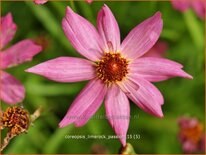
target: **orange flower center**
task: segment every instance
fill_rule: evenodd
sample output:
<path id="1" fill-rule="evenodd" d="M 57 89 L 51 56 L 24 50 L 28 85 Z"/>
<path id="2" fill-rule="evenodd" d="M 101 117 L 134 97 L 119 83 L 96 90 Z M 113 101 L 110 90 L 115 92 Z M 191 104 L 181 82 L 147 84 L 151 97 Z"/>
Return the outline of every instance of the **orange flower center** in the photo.
<path id="1" fill-rule="evenodd" d="M 193 127 L 188 128 L 184 128 L 182 131 L 182 133 L 187 139 L 192 141 L 194 143 L 198 143 L 198 142 L 200 139 L 202 135 L 203 131 L 203 127 L 201 123 L 199 123 Z"/>
<path id="2" fill-rule="evenodd" d="M 121 53 L 105 53 L 101 60 L 97 62 L 96 68 L 96 72 L 99 79 L 106 83 L 110 83 L 115 82 L 122 81 L 124 77 L 128 74 L 128 61 L 119 54 Z"/>
<path id="3" fill-rule="evenodd" d="M 1 118 L 1 120 L 3 127 L 8 128 L 10 129 L 12 134 L 17 134 L 17 135 L 21 133 L 26 131 L 28 129 L 30 122 L 29 113 L 24 109 L 20 107 L 15 106 L 13 107 L 8 107 L 4 113 L 3 114 Z"/>

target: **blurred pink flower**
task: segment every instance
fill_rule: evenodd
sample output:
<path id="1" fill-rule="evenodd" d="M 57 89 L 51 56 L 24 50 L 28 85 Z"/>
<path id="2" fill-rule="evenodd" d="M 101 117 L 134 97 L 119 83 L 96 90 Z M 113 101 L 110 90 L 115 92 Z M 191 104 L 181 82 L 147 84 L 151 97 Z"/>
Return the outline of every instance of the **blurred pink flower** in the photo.
<path id="1" fill-rule="evenodd" d="M 192 8 L 198 16 L 202 19 L 204 19 L 205 15 L 205 0 L 171 0 L 173 7 L 178 10 L 182 12 L 183 12 L 189 9 L 190 8 Z"/>
<path id="2" fill-rule="evenodd" d="M 124 147 L 126 144 L 126 134 L 129 126 L 130 112 L 129 98 L 138 106 L 145 111 L 157 117 L 163 117 L 161 106 L 163 105 L 163 97 L 160 92 L 151 82 L 162 81 L 172 77 L 178 76 L 191 79 L 193 77 L 182 70 L 182 65 L 173 61 L 161 58 L 142 57 L 145 53 L 151 49 L 158 39 L 162 30 L 163 24 L 160 11 L 153 16 L 144 21 L 133 29 L 120 45 L 120 32 L 118 24 L 110 9 L 105 4 L 100 11 L 97 18 L 98 32 L 96 29 L 91 23 L 84 18 L 73 12 L 71 8 L 67 7 L 66 12 L 66 16 L 63 18 L 62 25 L 64 32 L 68 39 L 76 50 L 89 60 L 80 58 L 68 57 L 61 57 L 42 63 L 27 70 L 29 72 L 41 75 L 49 79 L 59 82 L 74 82 L 86 80 L 91 80 L 76 98 L 70 107 L 66 115 L 58 126 L 63 127 L 73 123 L 77 126 L 83 126 L 96 112 L 105 98 L 106 115 L 112 127 L 115 131 Z"/>
<path id="3" fill-rule="evenodd" d="M 91 4 L 93 1 L 94 0 L 86 0 L 87 3 Z"/>
<path id="4" fill-rule="evenodd" d="M 17 43 L 9 48 L 5 49 L 3 49 L 13 38 L 17 29 L 16 25 L 13 21 L 11 13 L 8 13 L 6 16 L 2 17 L 1 16 L 1 20 L 0 49 L 0 86 L 1 90 L 0 95 L 0 99 L 9 104 L 14 104 L 20 102 L 24 99 L 25 93 L 25 91 L 23 85 L 16 79 L 11 75 L 3 71 L 3 69 L 6 69 L 15 66 L 24 62 L 32 60 L 33 56 L 40 52 L 41 51 L 41 47 L 34 44 L 34 42 L 28 39 L 24 40 L 21 41 Z"/>
<path id="5" fill-rule="evenodd" d="M 199 121 L 195 118 L 181 117 L 179 120 L 179 128 L 180 128 L 178 136 L 180 143 L 181 141 L 183 151 L 186 153 L 203 153 L 205 148 L 205 137 L 204 133 L 203 126 L 200 121 Z"/>
<path id="6" fill-rule="evenodd" d="M 33 0 L 35 4 L 43 4 L 47 2 L 49 0 Z"/>
<path id="7" fill-rule="evenodd" d="M 49 0 L 33 0 L 35 4 L 43 4 L 47 2 Z M 88 3 L 91 4 L 93 1 L 94 0 L 84 0 Z"/>
<path id="8" fill-rule="evenodd" d="M 168 49 L 168 45 L 167 42 L 161 41 L 157 41 L 155 45 L 145 54 L 142 56 L 147 57 L 160 57 L 158 58 L 164 57 L 165 53 Z"/>

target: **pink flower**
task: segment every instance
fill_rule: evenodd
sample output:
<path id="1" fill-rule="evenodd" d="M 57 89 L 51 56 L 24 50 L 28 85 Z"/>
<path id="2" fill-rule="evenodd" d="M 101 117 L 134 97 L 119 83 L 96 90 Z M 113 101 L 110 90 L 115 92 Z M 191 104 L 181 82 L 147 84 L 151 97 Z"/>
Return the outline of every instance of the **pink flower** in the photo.
<path id="1" fill-rule="evenodd" d="M 33 0 L 36 5 L 37 3 L 37 5 L 46 3 L 48 0 Z M 94 0 L 84 0 L 88 3 L 91 4 L 93 1 Z"/>
<path id="2" fill-rule="evenodd" d="M 198 120 L 195 118 L 181 117 L 179 120 L 179 128 L 180 128 L 178 136 L 180 143 L 181 141 L 183 151 L 186 153 L 200 153 L 204 152 L 205 144 L 205 137 L 202 123 Z"/>
<path id="3" fill-rule="evenodd" d="M 13 38 L 17 29 L 16 25 L 13 21 L 11 13 L 8 13 L 6 16 L 1 18 L 1 22 L 0 49 L 1 50 L 0 55 L 0 89 L 1 87 L 0 99 L 9 104 L 14 104 L 20 102 L 24 99 L 25 94 L 25 90 L 22 84 L 16 79 L 11 75 L 2 70 L 15 66 L 24 62 L 32 60 L 33 56 L 40 52 L 41 51 L 41 47 L 34 44 L 34 42 L 28 39 L 19 42 L 9 48 L 5 49 L 4 48 Z"/>
<path id="4" fill-rule="evenodd" d="M 163 58 L 156 58 L 142 57 L 145 53 L 151 49 L 158 39 L 162 30 L 163 23 L 161 18 L 161 14 L 159 11 L 153 16 L 149 18 L 133 29 L 120 45 L 120 31 L 117 22 L 110 9 L 105 4 L 100 11 L 97 18 L 98 32 L 96 29 L 90 22 L 72 11 L 70 7 L 67 7 L 66 11 L 66 15 L 63 19 L 62 26 L 65 34 L 73 46 L 82 56 L 86 57 L 86 59 L 70 57 L 61 57 L 42 63 L 27 70 L 27 72 L 30 72 L 41 75 L 51 80 L 59 82 L 76 82 L 86 80 L 91 80 L 76 98 L 70 107 L 66 115 L 58 126 L 63 127 L 73 123 L 77 126 L 83 126 L 94 115 L 101 105 L 104 99 L 106 111 L 106 115 L 112 127 L 115 131 L 124 147 L 126 144 L 126 135 L 129 125 L 130 111 L 129 98 L 138 106 L 145 111 L 157 117 L 163 117 L 161 106 L 163 105 L 163 97 L 160 92 L 151 82 L 155 82 L 165 80 L 172 77 L 178 76 L 191 79 L 192 77 L 180 68 L 184 67 L 180 64 Z"/>
<path id="5" fill-rule="evenodd" d="M 93 1 L 94 0 L 86 0 L 87 3 L 91 4 Z"/>
<path id="6" fill-rule="evenodd" d="M 157 41 L 157 42 L 145 55 L 144 53 L 144 57 L 159 57 L 160 58 L 164 56 L 166 51 L 168 50 L 168 46 L 167 42 L 161 41 Z"/>
<path id="7" fill-rule="evenodd" d="M 174 8 L 182 12 L 184 12 L 190 8 L 192 8 L 198 16 L 202 19 L 204 19 L 205 15 L 205 1 L 203 0 L 171 0 L 171 2 Z"/>
<path id="8" fill-rule="evenodd" d="M 49 0 L 33 0 L 35 4 L 43 4 L 47 2 Z"/>

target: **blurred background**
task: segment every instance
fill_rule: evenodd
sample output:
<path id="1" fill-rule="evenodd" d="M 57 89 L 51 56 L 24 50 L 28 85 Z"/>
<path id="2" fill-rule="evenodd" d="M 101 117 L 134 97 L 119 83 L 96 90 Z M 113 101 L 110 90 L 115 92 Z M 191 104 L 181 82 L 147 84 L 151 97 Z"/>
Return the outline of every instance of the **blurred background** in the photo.
<path id="1" fill-rule="evenodd" d="M 182 13 L 173 8 L 170 1 L 164 2 L 140 2 L 136 1 L 132 2 L 94 2 L 89 4 L 84 1 L 73 2 L 69 1 L 59 2 L 52 1 L 42 5 L 35 5 L 32 1 L 28 2 L 9 2 L 3 1 L 1 4 L 1 15 L 5 16 L 8 12 L 12 13 L 14 22 L 19 26 L 17 32 L 11 43 L 11 45 L 23 39 L 30 38 L 34 40 L 39 44 L 43 46 L 44 50 L 34 58 L 32 62 L 25 63 L 7 70 L 24 84 L 26 91 L 26 97 L 23 103 L 24 107 L 32 114 L 37 108 L 42 107 L 43 111 L 40 116 L 29 129 L 27 134 L 22 134 L 13 139 L 3 153 L 12 154 L 19 153 L 23 154 L 48 153 L 88 153 L 109 153 L 118 154 L 121 145 L 118 139 L 100 139 L 96 138 L 90 139 L 68 139 L 64 137 L 67 135 L 79 135 L 83 136 L 92 135 L 115 135 L 106 118 L 98 119 L 91 119 L 84 127 L 76 128 L 72 125 L 64 128 L 58 128 L 58 124 L 67 112 L 67 110 L 74 99 L 87 82 L 69 83 L 57 83 L 46 79 L 40 76 L 24 72 L 25 69 L 45 61 L 62 56 L 68 56 L 81 57 L 71 45 L 63 33 L 61 25 L 61 21 L 65 14 L 66 6 L 70 6 L 79 14 L 83 16 L 96 25 L 96 18 L 98 12 L 104 4 L 108 5 L 114 14 L 119 24 L 122 41 L 130 30 L 144 20 L 153 15 L 157 11 L 161 11 L 164 25 L 159 41 L 164 44 L 164 49 L 159 50 L 163 56 L 178 62 L 184 65 L 184 70 L 193 76 L 193 80 L 180 78 L 176 78 L 161 82 L 155 84 L 164 96 L 165 102 L 163 106 L 164 118 L 162 119 L 156 118 L 144 112 L 131 102 L 131 118 L 128 133 L 128 137 L 127 142 L 131 143 L 137 153 L 182 153 L 181 144 L 178 140 L 178 135 L 179 129 L 178 124 L 178 120 L 180 116 L 197 117 L 204 125 L 205 119 L 205 91 L 204 87 L 205 83 L 205 60 L 204 49 L 205 35 L 204 25 L 205 21 L 197 17 L 192 9 Z M 103 104 L 95 115 L 104 116 L 105 112 Z M 8 104 L 1 103 L 1 107 L 5 110 Z M 4 130 L 2 136 L 6 135 Z M 141 136 L 138 139 L 136 135 Z"/>

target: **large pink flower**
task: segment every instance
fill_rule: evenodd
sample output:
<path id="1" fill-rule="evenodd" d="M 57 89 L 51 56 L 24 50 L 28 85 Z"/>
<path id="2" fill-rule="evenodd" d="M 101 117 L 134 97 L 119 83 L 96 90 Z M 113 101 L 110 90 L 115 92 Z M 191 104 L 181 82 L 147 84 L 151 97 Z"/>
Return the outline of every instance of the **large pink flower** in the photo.
<path id="1" fill-rule="evenodd" d="M 62 22 L 62 26 L 65 34 L 75 49 L 83 56 L 88 59 L 69 57 L 61 57 L 42 63 L 27 70 L 27 71 L 41 75 L 49 79 L 60 82 L 76 82 L 86 80 L 91 80 L 76 98 L 70 107 L 66 115 L 58 126 L 63 127 L 73 123 L 77 126 L 83 126 L 94 115 L 101 105 L 105 100 L 106 115 L 112 127 L 115 131 L 123 145 L 125 146 L 126 142 L 126 134 L 129 126 L 130 110 L 130 106 L 128 98 L 132 100 L 135 104 L 145 111 L 157 117 L 163 117 L 161 106 L 163 105 L 163 98 L 159 90 L 150 82 L 155 82 L 165 80 L 172 77 L 178 76 L 188 78 L 192 78 L 189 74 L 185 73 L 181 68 L 184 67 L 180 64 L 166 59 L 161 58 L 141 57 L 148 51 L 149 51 L 158 39 L 162 30 L 163 23 L 161 18 L 161 14 L 159 11 L 153 16 L 149 18 L 133 29 L 120 45 L 120 31 L 116 20 L 109 8 L 105 4 L 98 14 L 97 20 L 98 30 L 88 21 L 72 11 L 70 7 L 67 7 L 66 11 L 66 15 Z"/>
<path id="2" fill-rule="evenodd" d="M 178 10 L 182 12 L 185 12 L 187 10 L 191 7 L 195 12 L 201 19 L 204 19 L 205 15 L 205 0 L 171 0 L 173 7 Z"/>
<path id="3" fill-rule="evenodd" d="M 34 42 L 28 39 L 24 40 L 21 41 L 17 43 L 9 48 L 5 49 L 4 48 L 13 38 L 17 29 L 16 25 L 13 21 L 11 13 L 8 13 L 7 15 L 1 18 L 1 22 L 0 47 L 0 93 L 0 99 L 9 104 L 14 104 L 20 102 L 24 99 L 25 94 L 25 90 L 22 84 L 16 79 L 11 75 L 3 71 L 3 70 L 22 63 L 28 61 L 32 60 L 33 56 L 40 52 L 41 51 L 41 47 L 34 44 Z"/>

